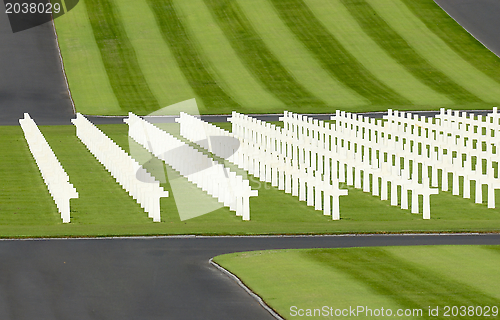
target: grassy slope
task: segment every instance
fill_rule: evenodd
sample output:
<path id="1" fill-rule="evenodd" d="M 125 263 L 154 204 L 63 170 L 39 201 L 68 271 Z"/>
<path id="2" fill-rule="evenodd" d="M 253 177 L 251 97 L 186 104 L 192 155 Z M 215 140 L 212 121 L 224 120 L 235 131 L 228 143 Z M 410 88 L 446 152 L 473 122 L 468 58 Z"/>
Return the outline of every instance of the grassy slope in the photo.
<path id="1" fill-rule="evenodd" d="M 78 111 L 90 114 L 105 114 L 110 115 L 122 113 L 117 99 L 109 82 L 107 73 L 103 64 L 98 46 L 95 41 L 91 26 L 87 15 L 86 6 L 81 3 L 68 13 L 54 20 L 57 29 L 59 46 L 63 55 L 63 59 L 66 73 L 73 98 L 78 106 Z"/>
<path id="2" fill-rule="evenodd" d="M 446 96 L 438 93 L 425 85 L 417 79 L 395 60 L 385 51 L 369 36 L 364 31 L 348 10 L 339 0 L 329 1 L 317 1 L 305 0 L 306 3 L 321 23 L 327 28 L 329 32 L 335 35 L 349 51 L 353 53 L 354 57 L 381 80 L 398 93 L 402 94 L 415 105 L 424 105 L 429 104 L 448 105 L 452 103 Z M 359 110 L 366 110 L 366 106 L 362 106 Z"/>
<path id="3" fill-rule="evenodd" d="M 306 47 L 295 36 L 281 19 L 268 0 L 255 0 L 251 2 L 247 1 L 239 0 L 238 4 L 251 24 L 262 40 L 272 53 L 292 75 L 302 85 L 313 94 L 329 105 L 357 106 L 367 104 L 368 100 L 360 96 L 344 85 L 338 80 L 329 76 L 327 71 L 324 70 L 319 62 L 311 55 Z M 313 107 L 309 110 L 314 111 Z"/>
<path id="4" fill-rule="evenodd" d="M 481 99 L 488 102 L 498 101 L 498 96 L 500 93 L 499 83 L 488 77 L 466 61 L 430 30 L 425 25 L 418 17 L 414 16 L 412 12 L 404 3 L 399 0 L 380 1 L 368 0 L 367 1 L 395 31 L 399 33 L 415 50 L 420 55 L 432 65 L 438 68 L 445 74 L 467 90 Z"/>
<path id="5" fill-rule="evenodd" d="M 218 256 L 214 260 L 238 276 L 273 308 L 287 319 L 295 318 L 290 315 L 290 307 L 320 309 L 325 306 L 341 309 L 359 306 L 365 306 L 372 309 L 391 308 L 395 313 L 398 308 L 423 309 L 424 318 L 428 318 L 428 308 L 441 307 L 441 317 L 432 317 L 433 320 L 443 318 L 443 306 L 496 306 L 500 295 L 496 285 L 500 279 L 496 267 L 500 261 L 499 248 L 495 246 L 427 246 L 425 247 L 388 247 L 333 249 L 315 249 L 247 252 Z M 307 317 L 330 319 L 334 317 Z"/>
<path id="6" fill-rule="evenodd" d="M 61 47 L 78 110 L 87 113 L 117 114 L 130 110 L 140 113 L 193 97 L 198 98 L 202 113 L 224 113 L 234 109 L 245 112 L 279 112 L 285 108 L 301 112 L 330 112 L 337 108 L 358 111 L 384 110 L 390 107 L 401 109 L 436 109 L 440 107 L 465 108 L 489 108 L 500 101 L 500 60 L 478 43 L 431 1 L 410 1 L 400 0 L 380 1 L 339 0 L 331 1 L 289 0 L 285 1 L 261 0 L 256 5 L 245 1 L 199 0 L 192 2 L 173 0 L 84 0 L 79 7 L 55 21 L 60 34 Z M 104 6 L 112 8 L 104 13 L 99 8 Z M 114 46 L 103 45 L 107 41 Z"/>
<path id="7" fill-rule="evenodd" d="M 409 101 L 391 89 L 381 82 L 354 57 L 333 34 L 329 32 L 314 15 L 307 5 L 301 0 L 284 0 L 286 1 L 271 0 L 271 1 L 282 19 L 301 41 L 307 46 L 309 50 L 329 73 L 334 77 L 342 81 L 349 87 L 356 92 L 371 101 L 372 104 L 387 104 L 391 105 L 409 104 Z"/>
<path id="8" fill-rule="evenodd" d="M 362 28 L 364 32 L 370 36 L 378 45 L 417 79 L 436 91 L 448 96 L 452 100 L 456 103 L 473 102 L 480 102 L 482 101 L 466 90 L 440 71 L 432 66 L 428 61 L 423 58 L 396 32 L 387 24 L 365 0 L 343 0 L 341 1 Z M 366 19 L 369 15 L 372 19 Z"/>
<path id="9" fill-rule="evenodd" d="M 124 28 L 130 41 L 135 51 L 138 63 L 145 77 L 152 92 L 157 99 L 161 108 L 178 102 L 190 99 L 196 96 L 183 74 L 178 65 L 168 46 L 164 41 L 155 21 L 154 15 L 145 1 L 138 1 L 130 0 L 128 1 L 116 1 L 115 4 L 120 13 L 124 22 Z M 201 107 L 203 107 L 202 101 L 198 99 Z"/>
<path id="10" fill-rule="evenodd" d="M 73 126 L 40 127 L 80 195 L 79 199 L 72 200 L 72 224 L 62 225 L 54 204 L 47 192 L 25 142 L 20 127 L 0 127 L 0 154 L 11 156 L 1 158 L 3 179 L 0 206 L 0 236 L 53 236 L 78 235 L 184 234 L 188 233 L 209 234 L 220 233 L 225 234 L 306 233 L 372 232 L 429 231 L 483 231 L 498 230 L 500 209 L 487 209 L 485 205 L 474 205 L 474 199 L 463 199 L 444 192 L 432 197 L 432 220 L 423 222 L 422 217 L 389 205 L 389 201 L 384 201 L 355 189 L 349 188 L 349 195 L 341 198 L 341 221 L 335 221 L 283 192 L 252 179 L 252 187 L 259 190 L 259 196 L 251 199 L 251 221 L 243 222 L 225 207 L 200 217 L 181 222 L 178 215 L 173 197 L 162 199 L 162 223 L 153 223 L 132 198 L 128 196 L 75 137 L 75 130 Z M 100 126 L 103 131 L 125 149 L 129 150 L 126 124 Z M 37 200 L 27 202 L 26 196 Z M 164 187 L 171 191 L 167 182 Z"/>
<path id="11" fill-rule="evenodd" d="M 500 67 L 500 60 L 495 54 L 490 51 L 485 49 L 483 45 L 467 32 L 463 32 L 462 28 L 452 19 L 450 19 L 446 12 L 440 9 L 434 1 L 422 1 L 402 0 L 408 8 L 412 11 L 414 15 L 418 16 L 425 25 L 430 30 L 466 61 L 485 74 L 500 84 L 500 74 L 498 71 Z M 462 49 L 467 47 L 467 50 Z"/>
<path id="12" fill-rule="evenodd" d="M 208 63 L 197 47 L 197 44 L 193 41 L 188 29 L 184 27 L 172 0 L 146 0 L 155 16 L 156 21 L 164 40 L 168 44 L 176 59 L 177 63 L 181 69 L 193 90 L 203 102 L 206 108 L 226 111 L 239 107 L 239 104 L 224 90 L 224 86 L 211 69 Z"/>
<path id="13" fill-rule="evenodd" d="M 139 65 L 134 49 L 124 29 L 123 21 L 119 12 L 116 6 L 112 0 L 88 0 L 84 2 L 85 3 L 95 39 L 101 54 L 101 57 L 107 73 L 111 85 L 120 105 L 123 110 L 136 110 L 140 113 L 145 113 L 152 112 L 160 108 L 158 102 L 152 93 Z"/>
<path id="14" fill-rule="evenodd" d="M 176 1 L 175 3 L 180 15 L 185 22 L 184 26 L 190 29 L 193 41 L 197 42 L 198 46 L 213 69 L 221 78 L 225 79 L 224 84 L 238 102 L 246 107 L 264 112 L 268 108 L 272 107 L 283 108 L 283 103 L 271 93 L 267 91 L 245 66 L 232 47 L 230 42 L 225 36 L 223 31 L 219 28 L 216 21 L 205 4 L 203 0 L 193 0 L 189 1 Z"/>
<path id="15" fill-rule="evenodd" d="M 314 96 L 295 80 L 292 76 L 275 57 L 254 29 L 242 11 L 237 2 L 224 0 L 204 0 L 207 6 L 230 42 L 233 47 L 249 70 L 258 78 L 265 88 L 279 98 L 288 107 L 298 106 L 302 105 L 315 107 L 320 106 L 324 106 L 324 102 Z"/>

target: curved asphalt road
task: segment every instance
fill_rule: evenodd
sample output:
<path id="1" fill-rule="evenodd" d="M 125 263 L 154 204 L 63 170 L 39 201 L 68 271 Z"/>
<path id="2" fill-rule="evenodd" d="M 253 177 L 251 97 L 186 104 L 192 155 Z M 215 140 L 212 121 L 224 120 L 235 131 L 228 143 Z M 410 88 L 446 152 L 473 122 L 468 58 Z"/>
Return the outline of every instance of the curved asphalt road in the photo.
<path id="1" fill-rule="evenodd" d="M 457 244 L 500 244 L 500 235 L 375 235 L 369 236 L 270 237 L 235 237 L 108 239 L 40 240 L 21 241 L 17 240 L 0 241 L 0 319 L 32 319 L 43 320 L 66 319 L 147 320 L 151 319 L 206 320 L 265 320 L 274 318 L 232 280 L 208 263 L 209 258 L 220 254 L 241 251 L 268 249 L 332 247 Z"/>
<path id="2" fill-rule="evenodd" d="M 487 48 L 498 56 L 500 56 L 500 1 L 496 0 L 434 0 L 438 5 Z"/>

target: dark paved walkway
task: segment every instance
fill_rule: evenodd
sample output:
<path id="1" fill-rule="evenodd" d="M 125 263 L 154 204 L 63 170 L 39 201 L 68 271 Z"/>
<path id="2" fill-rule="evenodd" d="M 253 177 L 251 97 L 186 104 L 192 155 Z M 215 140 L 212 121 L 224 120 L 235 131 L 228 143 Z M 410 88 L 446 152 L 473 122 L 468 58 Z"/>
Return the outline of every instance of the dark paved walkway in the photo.
<path id="1" fill-rule="evenodd" d="M 141 320 L 157 319 L 202 320 L 260 320 L 273 319 L 262 307 L 232 280 L 207 262 L 211 257 L 225 253 L 264 249 L 406 245 L 470 244 L 500 244 L 500 235 L 431 235 L 401 236 L 392 235 L 388 236 L 359 236 L 268 238 L 191 238 L 135 239 L 57 240 L 21 241 L 0 241 L 0 319 L 70 320 L 74 319 Z"/>
<path id="2" fill-rule="evenodd" d="M 53 29 L 52 22 L 46 23 L 37 27 L 16 33 L 13 33 L 2 1 L 0 13 L 0 125 L 19 125 L 18 119 L 23 117 L 23 112 L 28 112 L 39 125 L 52 124 L 71 124 L 69 120 L 73 115 L 73 108 L 67 91 L 66 84 L 62 71 L 55 37 Z"/>
<path id="3" fill-rule="evenodd" d="M 478 40 L 498 56 L 500 56 L 500 1 L 496 0 L 433 0 L 439 5 L 453 18 Z"/>

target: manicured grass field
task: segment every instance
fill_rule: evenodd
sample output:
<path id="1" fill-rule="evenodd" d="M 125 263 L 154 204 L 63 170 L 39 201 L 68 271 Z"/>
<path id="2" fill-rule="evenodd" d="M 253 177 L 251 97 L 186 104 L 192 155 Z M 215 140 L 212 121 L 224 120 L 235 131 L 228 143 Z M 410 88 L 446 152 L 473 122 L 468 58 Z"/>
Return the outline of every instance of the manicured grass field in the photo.
<path id="1" fill-rule="evenodd" d="M 461 306 L 474 307 L 474 312 L 478 312 L 477 306 L 481 306 L 483 311 L 490 309 L 488 318 L 497 318 L 500 298 L 498 287 L 500 276 L 497 271 L 500 260 L 500 246 L 416 246 L 414 247 L 381 247 L 258 251 L 229 254 L 216 257 L 213 260 L 235 274 L 270 306 L 286 319 L 304 318 L 311 319 L 333 319 L 343 315 L 334 313 L 347 309 L 350 316 L 349 308 L 356 309 L 358 318 L 367 319 L 380 318 L 381 307 L 385 318 L 390 310 L 392 318 L 403 319 L 484 319 L 466 308 L 465 317 Z M 438 316 L 429 316 L 429 309 L 435 310 L 438 306 Z M 446 306 L 450 306 L 449 315 L 445 316 Z M 317 308 L 316 317 L 307 315 L 308 309 L 313 316 Z M 399 309 L 403 316 L 396 316 Z M 450 310 L 455 305 L 459 310 Z M 304 316 L 300 318 L 300 311 Z"/>
<path id="2" fill-rule="evenodd" d="M 54 203 L 50 197 L 25 141 L 20 126 L 5 126 L 0 128 L 0 173 L 2 177 L 0 188 L 0 237 L 115 235 L 172 234 L 264 234 L 374 232 L 500 231 L 500 208 L 488 209 L 485 204 L 474 204 L 474 199 L 465 199 L 443 192 L 431 198 L 431 220 L 423 221 L 421 214 L 412 214 L 407 210 L 390 206 L 390 201 L 382 201 L 378 198 L 349 187 L 349 195 L 341 198 L 341 221 L 335 221 L 297 199 L 250 176 L 252 188 L 259 190 L 259 196 L 251 199 L 251 221 L 245 222 L 224 207 L 199 217 L 183 221 L 179 217 L 173 196 L 161 199 L 162 223 L 153 223 L 139 206 L 114 180 L 88 151 L 75 135 L 75 128 L 71 126 L 41 126 L 41 130 L 70 177 L 70 182 L 74 184 L 80 195 L 78 199 L 71 200 L 71 224 L 63 225 Z M 105 125 L 100 127 L 108 136 L 129 152 L 127 125 Z M 182 192 L 196 192 L 196 187 L 192 185 Z M 167 190 L 172 191 L 168 180 L 163 185 Z"/>
<path id="3" fill-rule="evenodd" d="M 443 107 L 459 109 L 488 109 L 500 103 L 500 59 L 481 45 L 431 0 L 254 0 L 82 0 L 73 10 L 55 20 L 60 45 L 70 86 L 78 111 L 87 114 L 125 114 L 129 111 L 144 114 L 187 99 L 196 98 L 202 113 L 229 113 L 234 110 L 246 113 L 276 113 L 285 110 L 306 113 L 326 113 L 339 109 L 351 111 L 380 111 L 389 108 L 404 110 L 428 110 Z"/>

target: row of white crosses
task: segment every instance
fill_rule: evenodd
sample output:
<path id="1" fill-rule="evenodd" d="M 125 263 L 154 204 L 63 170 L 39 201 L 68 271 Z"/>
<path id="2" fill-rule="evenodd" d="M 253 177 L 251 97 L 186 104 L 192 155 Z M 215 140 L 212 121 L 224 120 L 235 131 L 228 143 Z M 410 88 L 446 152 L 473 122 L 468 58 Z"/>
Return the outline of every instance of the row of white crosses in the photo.
<path id="1" fill-rule="evenodd" d="M 54 200 L 64 223 L 70 223 L 70 199 L 74 198 L 78 198 L 78 193 L 69 181 L 69 177 L 63 168 L 43 135 L 32 118 L 26 112 L 23 119 L 19 119 L 27 143 L 50 194 Z"/>
<path id="2" fill-rule="evenodd" d="M 235 211 L 237 216 L 241 216 L 243 220 L 250 220 L 250 203 L 249 198 L 258 195 L 258 191 L 251 188 L 248 180 L 224 167 L 224 166 L 205 154 L 171 135 L 139 117 L 129 112 L 129 118 L 124 120 L 129 126 L 129 136 L 158 158 L 162 160 L 198 187 L 215 198 L 221 203 L 232 211 Z"/>
<path id="3" fill-rule="evenodd" d="M 463 198 L 470 198 L 470 181 L 475 181 L 475 203 L 482 203 L 482 185 L 487 185 L 488 191 L 488 197 L 487 202 L 488 208 L 495 208 L 495 189 L 500 189 L 500 180 L 494 169 L 500 159 L 498 151 L 500 130 L 499 119 L 500 115 L 497 111 L 497 108 L 493 108 L 493 112 L 484 117 L 479 115 L 476 120 L 474 114 L 442 109 L 435 120 L 407 113 L 389 110 L 388 115 L 384 118 L 388 120 L 387 127 L 400 133 L 400 136 L 429 150 L 425 159 L 432 167 L 432 185 L 438 187 L 438 169 L 442 170 L 442 183 L 441 187 L 443 191 L 448 191 L 448 174 L 452 174 L 452 195 L 459 195 L 460 185 L 460 176 L 463 180 Z M 483 162 L 485 166 L 485 171 L 483 171 Z"/>
<path id="4" fill-rule="evenodd" d="M 127 192 L 132 196 L 154 222 L 161 222 L 160 207 L 160 198 L 164 197 L 168 197 L 168 191 L 164 191 L 159 182 L 125 151 L 82 115 L 77 112 L 76 119 L 71 120 L 76 127 L 76 133 L 78 137 L 87 148 L 95 157 Z"/>
<path id="5" fill-rule="evenodd" d="M 285 112 L 283 118 L 284 128 L 288 136 L 300 141 L 308 141 L 313 146 L 305 149 L 304 162 L 317 170 L 355 187 L 376 196 L 380 196 L 382 200 L 387 200 L 389 191 L 388 184 L 390 182 L 391 205 L 398 206 L 398 186 L 401 186 L 401 209 L 409 209 L 408 191 L 411 191 L 412 197 L 411 209 L 412 213 L 419 213 L 418 195 L 423 195 L 423 219 L 430 219 L 430 195 L 438 193 L 436 189 L 429 189 L 426 174 L 422 175 L 423 183 L 418 182 L 418 169 L 410 173 L 409 159 L 404 157 L 403 149 L 400 143 L 385 144 L 381 135 L 383 128 L 373 119 L 363 117 L 337 110 L 334 125 L 301 115 Z M 401 159 L 407 160 L 405 166 L 399 166 Z M 379 189 L 379 179 L 382 183 Z M 395 163 L 391 163 L 394 157 Z"/>
<path id="6" fill-rule="evenodd" d="M 347 190 L 338 189 L 338 181 L 332 181 L 321 174 L 305 166 L 299 166 L 298 156 L 293 156 L 291 150 L 286 151 L 288 141 L 281 128 L 245 115 L 234 112 L 228 120 L 232 122 L 233 132 L 231 133 L 209 123 L 203 121 L 197 117 L 182 113 L 177 121 L 181 126 L 180 132 L 183 137 L 193 142 L 199 141 L 201 146 L 218 156 L 223 157 L 263 181 L 269 183 L 278 189 L 299 197 L 299 201 L 307 201 L 307 205 L 314 206 L 316 210 L 323 210 L 325 215 L 331 215 L 334 220 L 340 219 L 339 202 L 339 196 L 347 194 Z M 225 137 L 229 139 L 202 139 L 205 137 Z M 207 140 L 215 142 L 208 146 Z"/>

